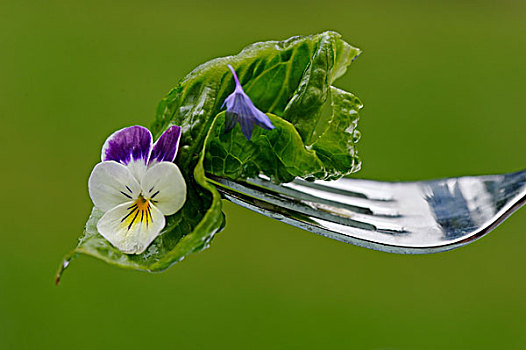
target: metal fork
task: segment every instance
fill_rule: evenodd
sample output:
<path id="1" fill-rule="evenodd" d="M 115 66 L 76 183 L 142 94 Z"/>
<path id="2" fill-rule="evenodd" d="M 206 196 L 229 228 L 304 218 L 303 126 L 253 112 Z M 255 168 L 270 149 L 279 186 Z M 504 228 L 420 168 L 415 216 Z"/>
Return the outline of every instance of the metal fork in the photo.
<path id="1" fill-rule="evenodd" d="M 415 182 L 385 182 L 345 178 L 335 181 L 320 181 L 310 182 L 299 180 L 279 185 L 274 184 L 264 177 L 249 180 L 245 182 L 236 182 L 212 176 L 208 176 L 226 200 L 294 226 L 337 240 L 368 248 L 392 253 L 409 254 L 425 254 L 446 251 L 471 243 L 488 233 L 526 202 L 526 170 L 518 172 L 500 175 L 474 176 Z"/>

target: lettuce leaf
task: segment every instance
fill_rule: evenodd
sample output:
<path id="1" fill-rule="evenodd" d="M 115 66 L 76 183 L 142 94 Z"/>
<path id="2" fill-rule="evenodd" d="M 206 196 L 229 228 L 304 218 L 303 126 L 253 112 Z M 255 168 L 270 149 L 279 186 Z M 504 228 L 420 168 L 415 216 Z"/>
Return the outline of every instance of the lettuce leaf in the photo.
<path id="1" fill-rule="evenodd" d="M 276 183 L 291 181 L 296 177 L 307 179 L 336 179 L 359 170 L 361 162 L 354 147 L 360 135 L 357 129 L 358 113 L 362 106 L 359 100 L 352 94 L 332 86 L 333 81 L 343 75 L 350 64 L 360 52 L 342 40 L 340 35 L 334 32 L 326 32 L 316 35 L 291 38 L 287 40 L 255 43 L 242 50 L 238 55 L 214 59 L 198 67 L 178 83 L 160 103 L 151 130 L 156 139 L 173 123 L 182 127 L 182 136 L 176 162 L 187 181 L 187 200 L 180 212 L 168 217 L 162 233 L 142 255 L 126 255 L 117 250 L 96 231 L 96 224 L 103 214 L 94 208 L 76 248 L 66 257 L 57 274 L 57 281 L 70 260 L 80 254 L 90 255 L 121 267 L 149 271 L 162 271 L 192 253 L 206 248 L 215 234 L 223 229 L 225 221 L 221 208 L 221 198 L 215 187 L 206 179 L 206 172 L 231 179 L 244 179 L 262 174 L 269 176 Z M 238 126 L 228 134 L 224 133 L 224 115 L 221 111 L 222 102 L 234 89 L 234 82 L 226 64 L 234 66 L 246 93 L 256 106 L 270 117 L 275 129 L 266 130 L 256 127 L 250 142 L 243 137 Z"/>
<path id="2" fill-rule="evenodd" d="M 289 182 L 298 177 L 309 180 L 320 179 L 324 180 L 336 179 L 359 169 L 360 165 L 354 146 L 360 136 L 356 126 L 358 118 L 358 111 L 362 106 L 360 101 L 350 93 L 331 87 L 332 100 L 331 105 L 332 113 L 328 122 L 331 126 L 313 137 L 313 141 L 310 147 L 306 146 L 303 139 L 293 124 L 271 113 L 266 113 L 275 127 L 272 131 L 259 128 L 255 128 L 250 141 L 243 136 L 240 127 L 236 127 L 231 133 L 224 133 L 224 127 L 225 119 L 223 113 L 218 116 L 217 125 L 213 130 L 206 147 L 205 168 L 207 172 L 213 175 L 234 180 L 239 180 L 256 177 L 260 174 L 268 176 L 271 180 L 277 183 Z"/>

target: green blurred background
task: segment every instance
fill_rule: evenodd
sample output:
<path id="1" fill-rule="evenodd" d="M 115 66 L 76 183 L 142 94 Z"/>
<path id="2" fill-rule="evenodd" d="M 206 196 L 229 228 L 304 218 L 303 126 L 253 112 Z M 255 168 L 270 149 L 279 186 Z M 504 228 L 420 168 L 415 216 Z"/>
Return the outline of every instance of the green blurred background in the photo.
<path id="1" fill-rule="evenodd" d="M 239 1 L 235 2 L 103 1 L 0 1 L 0 101 L 3 198 L 1 208 L 0 257 L 0 349 L 211 348 L 215 349 L 324 348 L 391 349 L 522 348 L 526 342 L 526 253 L 526 210 L 519 211 L 487 237 L 459 250 L 428 256 L 400 256 L 363 249 L 318 236 L 225 203 L 228 225 L 208 250 L 192 256 L 159 275 L 122 270 L 86 256 L 73 262 L 58 288 L 53 284 L 53 274 L 63 255 L 74 246 L 92 206 L 87 191 L 87 177 L 99 158 L 101 144 L 115 129 L 134 124 L 150 125 L 158 100 L 196 65 L 218 56 L 233 54 L 252 42 L 334 30 L 365 52 L 336 85 L 356 93 L 365 104 L 361 121 L 362 138 L 359 149 L 364 161 L 359 177 L 389 180 L 407 180 L 516 171 L 525 167 L 526 3 L 519 1 L 323 1 Z"/>

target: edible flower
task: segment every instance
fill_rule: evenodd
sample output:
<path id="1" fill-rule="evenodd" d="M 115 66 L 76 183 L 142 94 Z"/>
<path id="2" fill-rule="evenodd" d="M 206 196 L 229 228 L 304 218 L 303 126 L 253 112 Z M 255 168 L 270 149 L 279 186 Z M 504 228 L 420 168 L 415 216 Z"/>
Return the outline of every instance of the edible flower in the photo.
<path id="1" fill-rule="evenodd" d="M 230 132 L 234 127 L 237 121 L 240 124 L 241 130 L 245 137 L 250 140 L 252 133 L 254 124 L 255 124 L 267 130 L 275 129 L 268 116 L 255 107 L 251 100 L 245 93 L 232 66 L 228 64 L 228 67 L 232 72 L 235 82 L 235 91 L 225 99 L 222 108 L 226 105 L 225 126 L 225 133 Z"/>
<path id="2" fill-rule="evenodd" d="M 165 216 L 174 214 L 181 209 L 186 199 L 186 186 L 185 181 L 179 169 L 173 162 L 177 153 L 181 130 L 180 126 L 170 126 L 152 146 L 152 136 L 149 130 L 141 126 L 132 126 L 117 131 L 107 138 L 102 149 L 101 162 L 95 166 L 88 181 L 89 193 L 95 207 L 105 213 L 97 224 L 97 231 L 114 246 L 125 254 L 138 254 L 143 253 L 165 226 Z"/>

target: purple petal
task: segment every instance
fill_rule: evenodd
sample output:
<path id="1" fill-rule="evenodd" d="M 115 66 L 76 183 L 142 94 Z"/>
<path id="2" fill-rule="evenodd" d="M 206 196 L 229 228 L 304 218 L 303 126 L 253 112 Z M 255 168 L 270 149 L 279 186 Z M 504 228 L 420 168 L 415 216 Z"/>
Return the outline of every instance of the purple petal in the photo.
<path id="1" fill-rule="evenodd" d="M 131 126 L 117 131 L 107 138 L 102 150 L 102 161 L 108 161 L 112 160 L 120 163 L 126 165 L 133 161 L 140 161 L 146 163 L 149 157 L 152 144 L 152 137 L 149 130 L 141 126 Z"/>
<path id="2" fill-rule="evenodd" d="M 244 92 L 232 66 L 228 65 L 228 67 L 232 72 L 236 85 L 234 92 L 225 99 L 223 106 L 226 104 L 227 109 L 225 123 L 225 133 L 229 132 L 234 127 L 236 120 L 240 124 L 242 132 L 249 141 L 255 124 L 265 129 L 270 130 L 274 128 L 269 118 L 257 108 L 254 105 L 250 99 Z"/>
<path id="3" fill-rule="evenodd" d="M 230 94 L 225 100 L 221 108 L 224 108 L 225 104 L 226 105 L 227 111 L 232 109 L 233 105 L 234 106 L 237 94 L 235 91 L 234 93 Z"/>
<path id="4" fill-rule="evenodd" d="M 238 119 L 241 129 L 242 132 L 247 139 L 250 140 L 252 134 L 253 128 L 253 121 L 248 118 L 240 117 Z"/>
<path id="5" fill-rule="evenodd" d="M 181 134 L 181 126 L 174 125 L 167 129 L 155 143 L 152 150 L 149 162 L 149 165 L 159 162 L 165 161 L 169 162 L 173 162 L 176 156 L 178 148 L 180 138 Z"/>
<path id="6" fill-rule="evenodd" d="M 268 116 L 258 110 L 258 112 L 255 116 L 254 120 L 255 124 L 265 129 L 270 130 L 274 129 L 274 127 L 271 122 Z"/>
<path id="7" fill-rule="evenodd" d="M 238 118 L 236 114 L 230 112 L 226 112 L 225 117 L 225 128 L 224 132 L 227 133 L 231 131 L 235 126 L 236 122 L 237 122 Z"/>
<path id="8" fill-rule="evenodd" d="M 227 110 L 238 115 L 243 116 L 248 116 L 253 114 L 257 110 L 247 95 L 243 92 L 234 92 L 231 100 L 227 102 Z"/>

